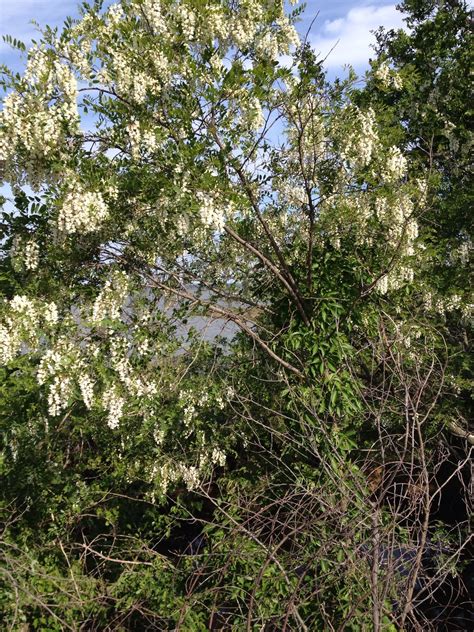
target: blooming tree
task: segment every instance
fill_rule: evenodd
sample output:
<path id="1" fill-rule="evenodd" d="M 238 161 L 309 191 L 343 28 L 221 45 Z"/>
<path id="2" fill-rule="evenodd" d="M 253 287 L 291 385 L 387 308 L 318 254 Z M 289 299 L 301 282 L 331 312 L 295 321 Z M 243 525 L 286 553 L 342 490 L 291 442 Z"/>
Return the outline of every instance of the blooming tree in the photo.
<path id="1" fill-rule="evenodd" d="M 294 28 L 299 9 L 287 15 L 280 0 L 124 0 L 103 9 L 101 2 L 84 7 L 80 21 L 67 21 L 62 31 L 46 29 L 41 40 L 28 51 L 25 74 L 4 73 L 6 93 L 0 118 L 0 155 L 4 180 L 12 188 L 16 209 L 4 213 L 3 263 L 9 274 L 1 309 L 0 354 L 13 383 L 27 374 L 34 378 L 38 404 L 27 415 L 33 436 L 86 422 L 89 453 L 98 442 L 115 454 L 117 479 L 146 483 L 145 499 L 154 503 L 179 490 L 197 491 L 248 447 L 252 434 L 241 423 L 246 378 L 234 366 L 258 364 L 289 411 L 303 411 L 298 427 L 304 438 L 320 436 L 344 455 L 350 448 L 347 429 L 396 428 L 405 417 L 429 419 L 434 392 L 420 391 L 416 403 L 400 403 L 399 389 L 410 389 L 399 375 L 428 376 L 439 334 L 429 323 L 441 312 L 467 314 L 466 302 L 458 294 L 439 296 L 429 280 L 433 262 L 420 221 L 432 203 L 432 173 L 411 165 L 397 124 L 387 124 L 384 107 L 356 99 L 355 76 L 329 86 L 316 57 Z M 239 333 L 231 343 L 221 339 L 203 340 L 192 328 L 184 337 L 178 325 L 192 318 L 230 322 Z M 404 77 L 384 62 L 373 68 L 372 80 L 395 92 L 404 90 Z M 380 412 L 379 367 L 396 365 L 386 396 L 394 401 Z M 8 459 L 20 459 L 13 430 Z"/>

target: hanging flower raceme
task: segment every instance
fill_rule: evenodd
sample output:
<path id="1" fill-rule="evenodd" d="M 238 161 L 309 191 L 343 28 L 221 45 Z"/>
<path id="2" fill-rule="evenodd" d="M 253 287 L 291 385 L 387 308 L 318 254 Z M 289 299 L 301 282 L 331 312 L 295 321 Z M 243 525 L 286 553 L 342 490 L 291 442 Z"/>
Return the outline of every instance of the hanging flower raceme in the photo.
<path id="1" fill-rule="evenodd" d="M 400 76 L 397 72 L 390 68 L 386 62 L 382 62 L 374 72 L 373 75 L 383 88 L 390 89 L 388 88 L 393 88 L 396 90 L 401 90 L 403 87 L 403 82 Z"/>
<path id="2" fill-rule="evenodd" d="M 4 314 L 0 327 L 0 360 L 1 364 L 7 364 L 22 352 L 27 353 L 36 351 L 40 340 L 41 329 L 55 327 L 58 321 L 58 310 L 56 304 L 52 302 L 46 302 L 23 295 L 15 295 L 11 301 L 5 303 L 3 307 Z"/>
<path id="3" fill-rule="evenodd" d="M 385 168 L 383 172 L 384 179 L 389 182 L 394 182 L 401 179 L 406 175 L 407 165 L 407 161 L 398 147 L 391 147 L 389 150 L 385 165 Z"/>
<path id="4" fill-rule="evenodd" d="M 85 189 L 83 185 L 72 177 L 67 184 L 67 188 L 59 211 L 57 224 L 59 231 L 69 234 L 78 232 L 82 232 L 86 233 L 95 231 L 99 229 L 108 216 L 108 207 L 101 192 L 89 191 Z"/>
<path id="5" fill-rule="evenodd" d="M 370 107 L 367 111 L 363 111 L 356 107 L 349 110 L 349 116 L 347 122 L 344 116 L 341 120 L 342 125 L 341 152 L 342 157 L 351 162 L 357 168 L 363 168 L 369 165 L 379 148 L 379 139 L 377 130 L 376 119 L 374 110 Z"/>
<path id="6" fill-rule="evenodd" d="M 59 60 L 59 56 L 52 50 L 37 45 L 29 51 L 27 66 L 23 80 L 5 97 L 0 115 L 0 160 L 5 162 L 4 177 L 20 184 L 24 179 L 37 189 L 40 178 L 46 175 L 44 163 L 47 159 L 66 153 L 66 140 L 79 133 L 79 118 L 77 104 L 77 81 L 70 67 Z M 17 160 L 22 155 L 22 161 Z"/>
<path id="7" fill-rule="evenodd" d="M 39 264 L 40 248 L 38 244 L 34 239 L 22 237 L 18 235 L 14 237 L 10 253 L 14 269 L 18 271 L 24 270 L 29 271 L 33 271 L 37 269 Z"/>

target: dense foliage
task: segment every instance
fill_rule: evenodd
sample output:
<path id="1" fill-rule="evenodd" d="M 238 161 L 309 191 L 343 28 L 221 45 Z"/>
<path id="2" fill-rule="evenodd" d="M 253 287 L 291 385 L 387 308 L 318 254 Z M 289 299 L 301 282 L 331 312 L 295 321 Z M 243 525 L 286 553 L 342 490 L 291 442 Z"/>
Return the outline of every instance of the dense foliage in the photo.
<path id="1" fill-rule="evenodd" d="M 362 89 L 352 70 L 346 79 L 329 82 L 316 55 L 295 29 L 302 7 L 288 14 L 278 0 L 123 0 L 111 6 L 83 5 L 81 20 L 43 31 L 41 40 L 28 51 L 25 74 L 3 73 L 6 94 L 0 116 L 0 161 L 15 204 L 5 203 L 2 225 L 0 332 L 3 507 L 1 605 L 3 619 L 11 630 L 461 630 L 469 627 L 469 470 L 474 434 L 469 425 L 471 363 L 468 352 L 472 303 L 466 267 L 470 255 L 468 90 L 463 79 L 469 64 L 468 9 L 461 1 L 447 7 L 423 0 L 405 1 L 410 32 L 378 33 L 379 50 Z"/>

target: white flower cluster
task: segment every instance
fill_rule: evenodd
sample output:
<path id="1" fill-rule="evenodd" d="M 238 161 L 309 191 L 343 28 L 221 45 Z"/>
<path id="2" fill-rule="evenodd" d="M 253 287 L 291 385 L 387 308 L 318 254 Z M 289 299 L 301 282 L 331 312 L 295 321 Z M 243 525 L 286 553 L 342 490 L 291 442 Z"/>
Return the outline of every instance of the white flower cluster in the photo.
<path id="1" fill-rule="evenodd" d="M 405 252 L 406 256 L 412 256 L 415 254 L 414 245 L 415 240 L 418 238 L 419 230 L 417 221 L 413 218 L 410 218 L 407 222 L 405 226 L 406 245 Z"/>
<path id="2" fill-rule="evenodd" d="M 425 309 L 431 311 L 433 310 L 441 314 L 456 310 L 460 310 L 463 316 L 468 318 L 472 316 L 474 306 L 467 301 L 463 299 L 460 295 L 454 294 L 449 297 L 445 297 L 435 296 L 430 290 L 425 290 L 423 294 L 423 302 Z"/>
<path id="3" fill-rule="evenodd" d="M 214 447 L 210 453 L 205 453 L 201 455 L 199 467 L 203 471 L 208 465 L 224 467 L 226 463 L 227 458 L 225 452 L 218 447 Z"/>
<path id="4" fill-rule="evenodd" d="M 408 266 L 401 266 L 393 268 L 389 273 L 386 273 L 377 281 L 376 286 L 377 291 L 381 294 L 387 294 L 388 292 L 397 290 L 407 283 L 413 283 L 414 277 L 414 271 L 412 267 Z"/>
<path id="5" fill-rule="evenodd" d="M 386 274 L 385 273 L 382 277 L 377 280 L 376 287 L 379 293 L 383 295 L 387 294 L 389 287 L 388 279 L 388 275 Z"/>
<path id="6" fill-rule="evenodd" d="M 135 119 L 132 118 L 130 122 L 127 126 L 127 133 L 129 138 L 131 150 L 131 154 L 134 159 L 138 159 L 140 155 L 141 137 L 140 123 Z"/>
<path id="7" fill-rule="evenodd" d="M 148 93 L 157 94 L 161 91 L 161 84 L 152 76 L 136 69 L 133 59 L 125 53 L 117 50 L 114 56 L 112 65 L 116 89 L 118 93 L 132 99 L 139 104 L 144 103 Z M 164 83 L 168 82 L 170 75 L 167 61 L 164 55 L 156 51 L 155 61 L 154 65 L 160 76 L 160 80 Z"/>
<path id="8" fill-rule="evenodd" d="M 279 179 L 276 184 L 279 196 L 282 202 L 293 206 L 300 207 L 308 203 L 308 196 L 305 187 L 288 179 Z"/>
<path id="9" fill-rule="evenodd" d="M 367 195 L 363 192 L 357 192 L 347 197 L 347 204 L 352 213 L 353 217 L 357 218 L 357 223 L 365 228 L 366 223 L 372 216 L 373 212 Z"/>
<path id="10" fill-rule="evenodd" d="M 58 215 L 57 226 L 60 231 L 69 234 L 79 232 L 92 232 L 98 230 L 102 224 L 107 218 L 109 213 L 108 207 L 101 192 L 87 191 L 79 181 L 68 181 L 68 187 L 65 195 Z"/>
<path id="11" fill-rule="evenodd" d="M 144 356 L 149 353 L 152 346 L 149 338 L 145 338 L 135 343 L 135 347 L 136 351 L 139 355 Z"/>
<path id="12" fill-rule="evenodd" d="M 260 58 L 267 58 L 275 62 L 278 58 L 280 53 L 280 47 L 277 39 L 272 31 L 268 31 L 261 36 L 260 36 L 256 44 L 256 51 Z"/>
<path id="13" fill-rule="evenodd" d="M 159 489 L 162 494 L 166 494 L 166 493 L 170 486 L 170 484 L 175 483 L 180 477 L 179 468 L 174 467 L 171 463 L 167 463 L 159 467 L 155 466 L 152 472 L 152 477 L 156 477 Z"/>
<path id="14" fill-rule="evenodd" d="M 194 405 L 195 404 L 189 404 L 183 408 L 183 420 L 185 425 L 189 427 L 191 424 L 196 414 L 196 409 Z"/>
<path id="15" fill-rule="evenodd" d="M 17 236 L 13 240 L 12 247 L 10 252 L 12 260 L 13 268 L 18 271 L 23 269 L 33 271 L 37 269 L 39 264 L 39 253 L 40 255 L 39 245 L 32 239 L 27 239 Z"/>
<path id="16" fill-rule="evenodd" d="M 442 302 L 442 306 L 440 311 L 450 312 L 456 310 L 460 310 L 463 315 L 467 317 L 472 316 L 473 305 L 463 300 L 461 296 L 456 294 L 454 294 L 449 297 L 445 298 Z"/>
<path id="17" fill-rule="evenodd" d="M 418 237 L 419 228 L 418 223 L 413 215 L 414 204 L 407 194 L 402 192 L 397 198 L 390 203 L 384 198 L 378 198 L 375 205 L 377 216 L 386 226 L 387 243 L 404 257 L 412 257 L 415 253 L 415 242 Z M 385 294 L 390 290 L 396 290 L 406 283 L 412 283 L 414 278 L 414 271 L 411 265 L 405 264 L 401 265 L 395 265 L 393 269 L 377 281 L 376 288 L 381 294 Z"/>
<path id="18" fill-rule="evenodd" d="M 83 373 L 85 374 L 80 375 L 78 380 L 81 393 L 85 406 L 86 404 L 87 409 L 91 409 L 93 404 L 94 398 L 94 390 L 93 381 L 87 373 Z"/>
<path id="19" fill-rule="evenodd" d="M 63 368 L 63 355 L 58 350 L 52 349 L 48 349 L 43 356 L 40 363 L 37 373 L 37 380 L 40 385 L 45 384 L 48 379 L 55 374 L 58 370 Z"/>
<path id="20" fill-rule="evenodd" d="M 138 4 L 138 8 L 141 8 L 149 24 L 153 30 L 154 34 L 159 35 L 165 35 L 168 29 L 167 25 L 161 6 L 161 0 L 145 0 L 142 3 Z"/>
<path id="21" fill-rule="evenodd" d="M 351 161 L 355 166 L 364 167 L 370 163 L 378 146 L 379 142 L 376 125 L 376 119 L 374 110 L 370 108 L 365 112 L 356 107 L 355 119 L 352 123 L 353 127 L 352 133 L 344 132 L 343 144 L 341 154 L 344 158 Z"/>
<path id="22" fill-rule="evenodd" d="M 407 167 L 407 160 L 398 147 L 394 146 L 389 149 L 383 173 L 383 176 L 386 181 L 391 183 L 401 179 L 406 175 Z"/>
<path id="23" fill-rule="evenodd" d="M 296 165 L 300 164 L 301 160 L 306 164 L 310 173 L 314 171 L 314 167 L 321 159 L 328 144 L 323 116 L 321 112 L 320 98 L 313 94 L 306 95 L 302 98 L 294 94 L 296 86 L 289 86 L 286 107 L 289 123 L 286 133 L 293 151 L 296 157 Z"/>
<path id="24" fill-rule="evenodd" d="M 55 325 L 58 320 L 57 306 L 53 303 L 44 303 L 40 301 L 34 301 L 23 295 L 17 295 L 6 305 L 4 321 L 0 326 L 0 363 L 6 364 L 14 359 L 22 350 L 34 350 L 38 343 L 43 323 L 47 327 Z"/>
<path id="25" fill-rule="evenodd" d="M 93 26 L 92 24 L 88 25 L 91 20 L 88 14 L 71 33 L 71 42 L 58 42 L 58 51 L 63 58 L 67 59 L 83 78 L 91 78 L 98 77 L 98 75 L 94 70 L 90 60 L 92 43 L 90 37 L 91 30 Z M 78 41 L 73 41 L 75 37 Z"/>
<path id="26" fill-rule="evenodd" d="M 196 23 L 196 15 L 191 9 L 191 8 L 184 4 L 180 4 L 180 5 L 176 7 L 175 14 L 184 39 L 187 41 L 189 41 L 193 39 L 195 35 Z"/>
<path id="27" fill-rule="evenodd" d="M 403 190 L 395 199 L 390 201 L 386 198 L 382 197 L 378 197 L 375 203 L 375 207 L 377 218 L 386 225 L 388 241 L 394 247 L 399 247 L 403 234 L 405 238 L 405 247 L 404 254 L 410 256 L 414 254 L 414 243 L 418 236 L 418 224 L 413 215 L 414 211 L 414 204 L 412 200 Z"/>
<path id="28" fill-rule="evenodd" d="M 182 465 L 180 469 L 180 473 L 187 487 L 188 491 L 192 491 L 193 489 L 197 488 L 200 483 L 200 473 L 197 467 L 193 466 L 188 466 Z"/>
<path id="29" fill-rule="evenodd" d="M 413 210 L 413 202 L 408 196 L 403 193 L 397 197 L 395 201 L 390 200 L 385 197 L 378 196 L 375 202 L 375 208 L 378 219 L 389 224 L 392 222 L 398 226 L 404 222 L 411 214 Z"/>
<path id="30" fill-rule="evenodd" d="M 104 286 L 95 300 L 92 309 L 92 322 L 99 323 L 105 319 L 118 320 L 121 318 L 123 306 L 129 292 L 129 281 L 127 275 L 119 271 L 115 271 L 105 283 Z"/>
<path id="31" fill-rule="evenodd" d="M 214 194 L 207 192 L 198 192 L 196 196 L 199 203 L 199 212 L 200 218 L 204 226 L 218 231 L 222 231 L 225 225 L 225 214 L 222 207 L 218 202 Z"/>
<path id="32" fill-rule="evenodd" d="M 60 61 L 51 51 L 47 51 L 39 47 L 32 47 L 28 53 L 28 61 L 24 76 L 26 81 L 31 85 L 42 85 L 41 92 L 44 99 L 52 98 L 58 89 L 67 101 L 73 104 L 76 102 L 77 94 L 77 81 L 71 69 Z"/>
<path id="33" fill-rule="evenodd" d="M 378 141 L 378 136 L 376 132 L 376 126 L 375 113 L 371 107 L 366 113 L 362 112 L 359 112 L 360 135 L 359 136 L 358 143 L 359 159 L 362 165 L 366 166 L 370 162 Z"/>
<path id="34" fill-rule="evenodd" d="M 154 429 L 153 433 L 153 437 L 155 442 L 157 446 L 161 446 L 163 444 L 165 437 L 165 431 L 158 427 Z"/>
<path id="35" fill-rule="evenodd" d="M 276 20 L 278 30 L 268 29 L 258 36 L 255 45 L 256 54 L 261 58 L 276 61 L 281 54 L 287 54 L 291 46 L 300 46 L 300 40 L 297 31 L 285 15 Z M 241 41 L 246 41 L 239 31 L 238 36 Z"/>
<path id="36" fill-rule="evenodd" d="M 81 359 L 77 346 L 71 341 L 61 337 L 54 347 L 47 350 L 42 358 L 37 371 L 37 381 L 41 386 L 51 380 L 48 392 L 48 412 L 50 416 L 56 416 L 66 409 L 73 395 L 76 376 L 86 405 L 89 409 L 92 404 L 93 393 L 86 383 L 87 379 L 85 375 L 85 362 Z"/>
<path id="37" fill-rule="evenodd" d="M 120 3 L 115 3 L 110 6 L 107 11 L 106 16 L 107 19 L 111 24 L 116 25 L 120 23 L 124 19 L 125 15 L 124 11 Z"/>
<path id="38" fill-rule="evenodd" d="M 152 472 L 152 477 L 156 477 L 161 494 L 166 494 L 171 484 L 175 483 L 180 480 L 183 480 L 188 490 L 191 491 L 195 489 L 200 485 L 209 469 L 209 465 L 224 467 L 226 462 L 226 455 L 219 447 L 214 447 L 210 453 L 205 453 L 199 460 L 199 466 L 193 465 L 188 465 L 182 462 L 169 462 L 159 467 L 155 466 Z"/>
<path id="39" fill-rule="evenodd" d="M 256 26 L 254 22 L 248 18 L 237 15 L 234 19 L 231 30 L 232 39 L 235 43 L 236 47 L 245 50 L 251 45 L 255 38 L 256 32 Z"/>
<path id="40" fill-rule="evenodd" d="M 50 302 L 44 304 L 41 309 L 43 317 L 48 325 L 54 325 L 58 323 L 59 319 L 58 310 L 56 305 L 54 302 Z"/>
<path id="41" fill-rule="evenodd" d="M 27 270 L 37 270 L 39 263 L 39 247 L 37 243 L 32 240 L 28 240 L 24 247 L 24 265 Z"/>
<path id="42" fill-rule="evenodd" d="M 22 338 L 17 329 L 13 326 L 11 321 L 7 319 L 6 325 L 0 324 L 0 362 L 2 365 L 10 362 L 16 357 L 20 350 L 22 345 Z"/>
<path id="43" fill-rule="evenodd" d="M 197 408 L 202 408 L 208 403 L 209 399 L 208 393 L 204 392 L 197 397 L 192 391 L 180 391 L 179 398 L 183 408 L 183 418 L 184 424 L 188 427 L 190 427 L 192 422 L 197 416 Z"/>
<path id="44" fill-rule="evenodd" d="M 53 381 L 49 388 L 48 397 L 48 412 L 51 417 L 58 416 L 61 412 L 67 408 L 73 390 L 73 386 L 71 378 L 65 375 L 64 375 L 54 377 Z"/>
<path id="45" fill-rule="evenodd" d="M 225 466 L 226 460 L 226 454 L 219 448 L 215 447 L 212 452 L 211 457 L 211 462 L 216 465 L 223 467 Z"/>
<path id="46" fill-rule="evenodd" d="M 117 428 L 123 415 L 123 409 L 126 401 L 120 395 L 115 387 L 112 387 L 105 391 L 102 397 L 102 406 L 108 411 L 107 424 L 112 430 Z"/>
<path id="47" fill-rule="evenodd" d="M 298 33 L 287 17 L 283 15 L 276 22 L 279 28 L 278 34 L 281 42 L 281 52 L 288 52 L 288 48 L 291 46 L 299 47 L 301 43 Z"/>
<path id="48" fill-rule="evenodd" d="M 156 382 L 154 380 L 146 379 L 135 370 L 129 360 L 114 349 L 112 350 L 112 365 L 118 375 L 121 382 L 126 388 L 130 395 L 136 397 L 151 397 L 157 393 L 158 389 Z"/>
<path id="49" fill-rule="evenodd" d="M 257 131 L 264 125 L 265 121 L 262 108 L 260 101 L 257 97 L 252 97 L 249 101 L 247 105 L 241 107 L 245 107 L 243 119 L 244 124 L 247 124 L 250 130 Z"/>
<path id="50" fill-rule="evenodd" d="M 77 130 L 78 117 L 76 106 L 72 110 L 70 104 L 65 102 L 57 102 L 50 106 L 41 105 L 36 101 L 29 103 L 26 96 L 12 92 L 3 100 L 3 108 L 0 114 L 0 160 L 6 161 L 5 175 L 13 181 L 21 182 L 21 178 L 9 169 L 9 161 L 13 159 L 19 148 L 24 150 L 28 156 L 24 166 L 27 177 L 33 186 L 37 189 L 38 171 L 41 161 L 57 151 L 64 149 L 64 142 L 67 131 L 74 134 Z"/>
<path id="51" fill-rule="evenodd" d="M 374 75 L 380 82 L 384 87 L 388 87 L 390 83 L 390 69 L 387 63 L 383 62 L 377 69 L 374 73 Z"/>
<path id="52" fill-rule="evenodd" d="M 222 7 L 217 5 L 208 7 L 206 21 L 206 30 L 211 40 L 225 41 L 228 36 L 228 23 L 229 21 Z"/>
<path id="53" fill-rule="evenodd" d="M 471 258 L 471 254 L 473 247 L 472 241 L 468 236 L 464 242 L 450 253 L 450 259 L 453 263 L 458 262 L 465 265 L 469 263 Z"/>
<path id="54" fill-rule="evenodd" d="M 30 183 L 37 188 L 38 172 L 42 161 L 56 152 L 64 150 L 64 141 L 67 135 L 77 133 L 79 120 L 77 106 L 77 82 L 70 68 L 59 61 L 58 57 L 51 51 L 46 51 L 39 47 L 34 47 L 29 51 L 27 66 L 24 77 L 27 84 L 27 89 L 18 89 L 10 93 L 5 97 L 0 115 L 0 160 L 6 161 L 5 173 L 14 181 L 21 182 L 21 177 L 11 162 L 21 149 L 26 154 L 23 168 Z"/>
<path id="55" fill-rule="evenodd" d="M 131 122 L 127 126 L 127 132 L 129 139 L 131 150 L 131 154 L 134 159 L 139 159 L 141 151 L 152 153 L 157 149 L 158 145 L 155 132 L 152 129 L 142 130 L 140 124 L 137 120 L 132 118 Z"/>
<path id="56" fill-rule="evenodd" d="M 390 69 L 387 63 L 383 62 L 376 70 L 374 73 L 375 78 L 377 79 L 384 88 L 390 88 L 392 87 L 397 90 L 401 90 L 403 86 L 402 79 L 398 73 Z"/>

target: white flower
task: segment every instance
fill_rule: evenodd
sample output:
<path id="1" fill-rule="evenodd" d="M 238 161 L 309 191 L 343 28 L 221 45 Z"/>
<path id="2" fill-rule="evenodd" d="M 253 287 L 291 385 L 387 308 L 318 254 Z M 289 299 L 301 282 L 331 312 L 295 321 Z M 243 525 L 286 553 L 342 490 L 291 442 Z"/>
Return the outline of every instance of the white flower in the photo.
<path id="1" fill-rule="evenodd" d="M 88 374 L 84 374 L 79 377 L 79 385 L 83 399 L 84 403 L 88 409 L 91 409 L 93 402 L 94 397 L 93 384 L 92 380 Z"/>
<path id="2" fill-rule="evenodd" d="M 161 4 L 160 0 L 144 0 L 142 7 L 148 22 L 152 28 L 156 35 L 167 31 L 167 25 L 161 8 Z"/>
<path id="3" fill-rule="evenodd" d="M 277 23 L 280 28 L 279 34 L 284 43 L 283 47 L 281 52 L 287 52 L 290 45 L 291 46 L 299 46 L 301 42 L 298 34 L 294 26 L 290 22 L 286 16 L 283 16 L 277 20 Z"/>
<path id="4" fill-rule="evenodd" d="M 0 363 L 5 364 L 9 363 L 16 355 L 21 345 L 20 339 L 8 328 L 0 324 Z"/>
<path id="5" fill-rule="evenodd" d="M 365 112 L 356 108 L 356 117 L 353 126 L 353 131 L 345 136 L 342 143 L 343 147 L 341 153 L 343 158 L 348 159 L 357 166 L 364 167 L 370 163 L 378 145 L 378 136 L 376 126 L 376 121 L 374 109 L 370 108 Z"/>
<path id="6" fill-rule="evenodd" d="M 213 449 L 211 456 L 211 461 L 213 464 L 218 465 L 222 467 L 225 465 L 226 461 L 226 455 L 221 449 L 217 447 Z"/>
<path id="7" fill-rule="evenodd" d="M 223 211 L 217 203 L 215 198 L 211 193 L 197 192 L 197 198 L 200 203 L 199 213 L 202 223 L 207 227 L 213 228 L 219 231 L 223 230 L 225 223 L 225 216 Z"/>
<path id="8" fill-rule="evenodd" d="M 15 269 L 24 269 L 33 271 L 37 269 L 39 264 L 39 245 L 32 239 L 25 240 L 20 237 L 16 236 L 13 241 L 11 251 L 12 261 Z"/>
<path id="9" fill-rule="evenodd" d="M 25 268 L 28 270 L 37 270 L 39 263 L 39 245 L 30 239 L 25 245 L 25 255 L 24 253 L 25 261 Z"/>
<path id="10" fill-rule="evenodd" d="M 378 68 L 375 72 L 374 75 L 380 82 L 384 87 L 388 87 L 390 83 L 390 71 L 389 67 L 386 62 L 383 62 Z"/>
<path id="11" fill-rule="evenodd" d="M 183 35 L 185 40 L 192 40 L 194 36 L 195 32 L 196 20 L 196 16 L 192 10 L 186 5 L 182 4 L 176 8 L 176 16 L 178 17 Z"/>
<path id="12" fill-rule="evenodd" d="M 397 73 L 393 73 L 392 76 L 392 83 L 393 87 L 397 90 L 401 90 L 403 87 L 403 82 L 399 74 Z"/>
<path id="13" fill-rule="evenodd" d="M 399 148 L 394 146 L 389 149 L 384 172 L 384 177 L 387 181 L 392 182 L 402 179 L 406 175 L 407 167 L 407 159 L 403 155 Z"/>
<path id="14" fill-rule="evenodd" d="M 103 407 L 108 411 L 107 424 L 112 430 L 117 428 L 123 415 L 123 410 L 125 402 L 123 398 L 119 396 L 115 388 L 113 386 L 102 395 L 102 400 Z"/>
<path id="15" fill-rule="evenodd" d="M 89 191 L 85 190 L 81 184 L 73 181 L 68 183 L 68 188 L 61 207 L 58 218 L 58 229 L 62 232 L 68 233 L 85 232 L 85 233 L 94 231 L 100 228 L 102 224 L 108 216 L 108 208 L 101 193 Z"/>
<path id="16" fill-rule="evenodd" d="M 183 413 L 183 419 L 186 426 L 190 425 L 195 416 L 196 410 L 194 405 L 193 404 L 189 404 L 184 408 Z"/>
<path id="17" fill-rule="evenodd" d="M 48 411 L 50 416 L 57 416 L 67 407 L 69 399 L 72 393 L 72 382 L 70 378 L 63 375 L 59 375 L 54 378 L 52 385 L 50 387 L 48 395 Z"/>
<path id="18" fill-rule="evenodd" d="M 92 309 L 92 321 L 99 322 L 105 319 L 118 320 L 121 318 L 123 306 L 128 294 L 128 280 L 125 274 L 118 272 L 106 281 L 103 288 L 95 300 Z"/>
<path id="19" fill-rule="evenodd" d="M 112 4 L 109 8 L 107 12 L 107 17 L 112 24 L 117 24 L 124 19 L 125 15 L 122 6 L 118 3 Z"/>
<path id="20" fill-rule="evenodd" d="M 248 104 L 244 121 L 247 122 L 251 130 L 257 130 L 261 128 L 264 124 L 265 120 L 262 109 L 261 104 L 258 98 L 252 97 Z"/>
<path id="21" fill-rule="evenodd" d="M 393 70 L 391 70 L 386 62 L 383 62 L 377 69 L 374 73 L 375 78 L 380 82 L 383 87 L 388 88 L 392 87 L 397 90 L 401 90 L 403 86 L 402 80 L 399 74 Z"/>
<path id="22" fill-rule="evenodd" d="M 200 481 L 199 470 L 194 466 L 188 466 L 190 467 L 182 466 L 182 476 L 188 490 L 188 491 L 192 491 L 194 489 L 199 485 Z"/>
<path id="23" fill-rule="evenodd" d="M 256 51 L 259 56 L 263 58 L 268 58 L 271 60 L 277 60 L 279 56 L 280 52 L 278 41 L 274 33 L 269 31 L 261 37 L 257 43 L 256 47 Z M 241 40 L 245 39 L 239 34 Z"/>
<path id="24" fill-rule="evenodd" d="M 388 291 L 388 278 L 387 274 L 384 274 L 377 282 L 376 287 L 380 294 L 385 295 Z"/>
<path id="25" fill-rule="evenodd" d="M 5 172 L 11 182 L 23 183 L 27 181 L 34 190 L 38 190 L 40 183 L 53 178 L 53 172 L 45 160 L 55 155 L 60 156 L 66 152 L 65 141 L 68 135 L 77 133 L 79 119 L 77 107 L 77 82 L 71 69 L 60 61 L 51 50 L 47 51 L 39 47 L 34 47 L 29 51 L 25 79 L 28 86 L 20 92 L 13 91 L 5 97 L 0 115 L 0 126 L 2 130 L 0 141 L 0 160 L 6 161 Z M 15 162 L 19 152 L 25 152 L 26 158 L 19 164 Z"/>
<path id="26" fill-rule="evenodd" d="M 54 302 L 49 302 L 51 303 L 46 304 L 44 308 L 44 318 L 47 323 L 52 325 L 57 324 L 59 318 L 57 306 Z"/>

